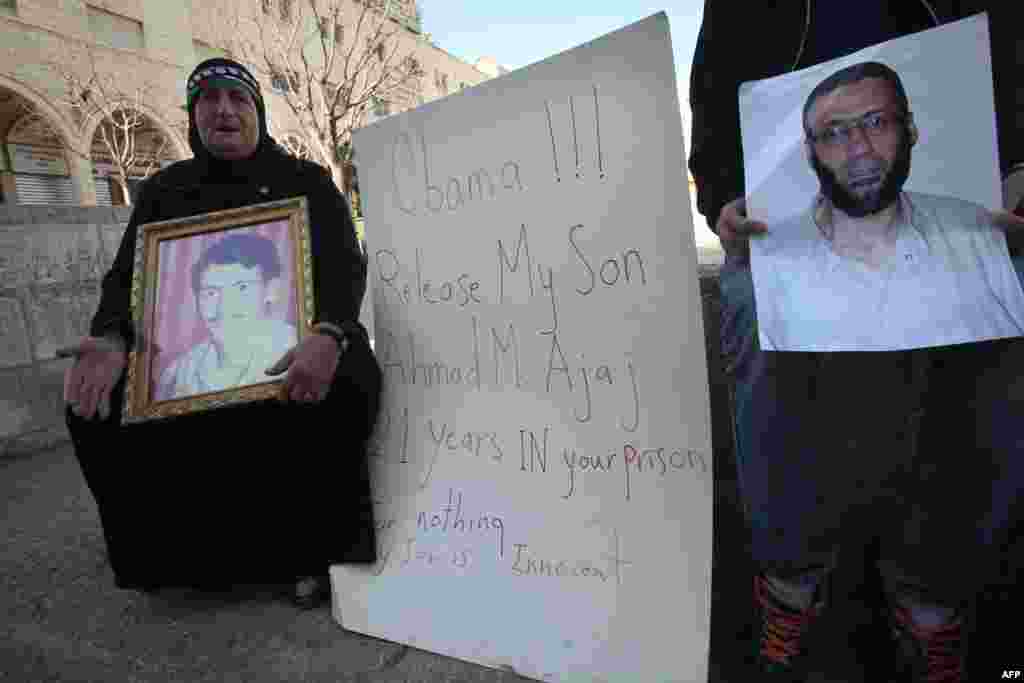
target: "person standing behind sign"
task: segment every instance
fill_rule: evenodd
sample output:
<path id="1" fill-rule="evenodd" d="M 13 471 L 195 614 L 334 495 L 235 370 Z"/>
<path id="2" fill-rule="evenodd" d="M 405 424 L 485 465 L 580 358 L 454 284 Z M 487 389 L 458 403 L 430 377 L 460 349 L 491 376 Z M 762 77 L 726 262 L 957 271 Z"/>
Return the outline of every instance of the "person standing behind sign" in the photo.
<path id="1" fill-rule="evenodd" d="M 979 363 L 968 348 L 951 350 L 949 357 L 918 352 L 863 354 L 767 353 L 759 349 L 753 286 L 749 266 L 749 236 L 771 228 L 745 217 L 738 85 L 839 58 L 871 45 L 989 11 L 1001 171 L 1009 184 L 1024 158 L 1018 108 L 1020 48 L 1013 21 L 1001 3 L 913 0 L 897 3 L 873 0 L 848 5 L 795 0 L 773 3 L 747 3 L 736 0 L 706 0 L 691 73 L 692 145 L 689 166 L 697 184 L 699 209 L 722 240 L 727 256 L 719 277 L 722 304 L 721 343 L 732 385 L 735 445 L 740 484 L 752 534 L 752 550 L 760 569 L 754 581 L 754 602 L 760 619 L 755 659 L 759 680 L 803 681 L 802 637 L 827 603 L 827 579 L 837 557 L 831 539 L 814 537 L 833 492 L 868 491 L 863 475 L 826 483 L 831 465 L 843 464 L 843 473 L 856 473 L 856 464 L 883 461 L 898 447 L 900 457 L 924 451 L 914 418 L 926 397 L 949 396 L 920 425 L 928 431 L 959 410 L 971 423 L 970 435 L 983 435 L 984 444 L 961 444 L 999 454 L 1007 467 L 989 481 L 992 503 L 979 531 L 991 547 L 1007 522 L 1020 476 L 1016 429 L 1021 424 L 1018 405 L 1009 398 L 1006 378 L 1020 375 L 1019 366 L 997 364 L 974 387 L 969 371 L 957 379 L 950 370 L 960 362 Z M 886 583 L 892 630 L 907 653 L 906 664 L 914 680 L 960 681 L 964 670 L 965 598 L 975 588 L 967 571 L 957 583 L 958 558 L 968 549 L 950 546 L 928 555 L 946 557 L 929 565 L 942 580 L 889 573 Z M 1019 345 L 1001 343 L 993 348 L 1005 364 L 1019 361 Z M 942 504 L 955 512 L 962 501 L 951 498 Z M 932 392 L 926 392 L 922 380 L 933 381 Z M 1023 277 L 1019 254 L 1013 263 Z M 927 481 L 920 481 L 916 490 L 928 490 Z M 927 478 L 918 462 L 916 476 Z"/>
<path id="2" fill-rule="evenodd" d="M 366 280 L 366 265 L 359 248 L 347 202 L 322 167 L 287 154 L 269 135 L 259 84 L 241 64 L 219 57 L 199 64 L 187 81 L 189 140 L 195 157 L 162 170 L 144 183 L 111 270 L 104 278 L 102 297 L 88 337 L 62 353 L 76 359 L 66 379 L 67 422 L 78 460 L 98 506 L 116 584 L 122 588 L 152 590 L 173 585 L 220 589 L 244 583 L 291 583 L 295 602 L 306 608 L 321 603 L 329 596 L 328 566 L 335 563 L 372 563 L 377 560 L 366 445 L 377 416 L 382 376 L 358 317 Z M 304 195 L 308 201 L 314 296 L 314 329 L 266 371 L 266 375 L 285 375 L 280 398 L 191 414 L 165 421 L 120 425 L 127 354 L 140 340 L 134 335 L 130 295 L 138 225 Z"/>

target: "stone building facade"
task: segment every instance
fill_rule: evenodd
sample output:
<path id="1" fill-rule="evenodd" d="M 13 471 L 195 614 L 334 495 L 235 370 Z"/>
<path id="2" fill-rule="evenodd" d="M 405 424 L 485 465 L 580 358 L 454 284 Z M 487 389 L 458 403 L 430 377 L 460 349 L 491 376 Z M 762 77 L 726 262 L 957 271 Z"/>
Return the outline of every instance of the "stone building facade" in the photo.
<path id="1" fill-rule="evenodd" d="M 116 205 L 126 203 L 101 140 L 102 115 L 88 113 L 69 98 L 65 74 L 71 72 L 85 81 L 92 72 L 111 78 L 120 93 L 135 93 L 128 107 L 141 115 L 140 146 L 151 145 L 147 167 L 189 157 L 186 129 L 184 80 L 197 63 L 208 57 L 229 54 L 229 34 L 223 19 L 225 11 L 262 13 L 269 17 L 286 17 L 309 0 L 234 0 L 234 4 L 201 0 L 0 0 L 0 204 Z M 387 16 L 401 51 L 414 55 L 424 74 L 418 83 L 390 94 L 377 108 L 377 114 L 395 113 L 493 77 L 434 45 L 421 30 L 416 0 L 315 0 L 319 3 L 341 2 L 340 32 L 351 32 L 364 3 Z M 276 137 L 294 134 L 294 120 L 280 93 L 281 82 L 256 64 L 249 64 L 261 82 Z M 147 169 L 140 166 L 132 175 L 144 175 Z"/>

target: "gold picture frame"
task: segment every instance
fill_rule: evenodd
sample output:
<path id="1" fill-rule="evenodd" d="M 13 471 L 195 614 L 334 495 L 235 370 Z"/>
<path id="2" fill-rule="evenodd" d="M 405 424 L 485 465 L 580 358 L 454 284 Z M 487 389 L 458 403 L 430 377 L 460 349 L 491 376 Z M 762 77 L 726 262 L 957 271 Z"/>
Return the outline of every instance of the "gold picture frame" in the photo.
<path id="1" fill-rule="evenodd" d="M 284 375 L 268 376 L 262 371 L 283 355 L 283 351 L 312 333 L 313 295 L 308 206 L 305 196 L 140 225 L 136 240 L 131 302 L 136 339 L 128 360 L 123 423 L 141 423 L 276 397 Z M 227 358 L 241 359 L 248 354 L 248 363 L 238 375 Z M 287 304 L 275 308 L 284 318 L 273 318 L 266 312 L 282 298 Z M 234 246 L 212 250 L 211 246 L 230 242 Z M 236 313 L 226 310 L 230 301 Z"/>

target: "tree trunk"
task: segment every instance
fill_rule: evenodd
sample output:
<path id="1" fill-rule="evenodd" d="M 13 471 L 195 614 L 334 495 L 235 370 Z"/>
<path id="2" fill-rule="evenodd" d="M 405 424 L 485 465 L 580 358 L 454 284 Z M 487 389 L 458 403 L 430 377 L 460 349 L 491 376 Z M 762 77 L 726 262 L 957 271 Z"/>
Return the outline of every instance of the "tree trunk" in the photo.
<path id="1" fill-rule="evenodd" d="M 132 200 L 129 188 L 126 180 L 123 174 L 117 174 L 117 180 L 118 186 L 121 193 L 121 197 L 125 206 L 132 206 Z"/>
<path id="2" fill-rule="evenodd" d="M 343 191 L 341 192 L 346 192 L 345 183 L 345 178 L 341 166 L 335 162 L 330 162 L 328 165 L 328 170 L 330 171 L 332 179 L 337 187 Z"/>
<path id="3" fill-rule="evenodd" d="M 347 162 L 332 162 L 330 166 L 332 177 L 337 187 L 341 190 L 349 204 L 350 210 L 355 211 L 356 207 L 353 168 L 351 164 Z"/>

